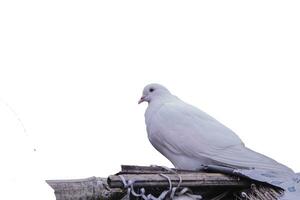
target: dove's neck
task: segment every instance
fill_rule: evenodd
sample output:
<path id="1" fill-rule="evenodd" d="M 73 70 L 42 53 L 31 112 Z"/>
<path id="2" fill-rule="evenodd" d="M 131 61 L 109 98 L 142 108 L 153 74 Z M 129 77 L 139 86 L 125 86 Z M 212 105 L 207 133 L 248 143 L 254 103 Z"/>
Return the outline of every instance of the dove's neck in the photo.
<path id="1" fill-rule="evenodd" d="M 151 121 L 152 116 L 161 108 L 164 104 L 169 103 L 176 101 L 179 101 L 179 99 L 175 96 L 171 94 L 167 94 L 163 95 L 157 96 L 150 101 L 146 111 L 145 113 L 145 117 L 146 123 Z"/>
<path id="2" fill-rule="evenodd" d="M 149 106 L 153 107 L 159 106 L 166 103 L 171 102 L 178 100 L 180 100 L 177 97 L 169 93 L 161 95 L 154 97 L 156 98 L 151 99 L 150 103 L 149 101 L 149 105 L 148 107 L 151 107 Z"/>

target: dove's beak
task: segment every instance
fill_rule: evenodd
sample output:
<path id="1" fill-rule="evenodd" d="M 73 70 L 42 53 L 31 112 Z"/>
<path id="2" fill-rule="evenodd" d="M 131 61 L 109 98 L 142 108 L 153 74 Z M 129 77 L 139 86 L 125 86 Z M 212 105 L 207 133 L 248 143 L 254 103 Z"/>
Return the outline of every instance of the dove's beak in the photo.
<path id="1" fill-rule="evenodd" d="M 139 104 L 145 101 L 145 96 L 142 96 L 138 102 L 138 104 Z"/>

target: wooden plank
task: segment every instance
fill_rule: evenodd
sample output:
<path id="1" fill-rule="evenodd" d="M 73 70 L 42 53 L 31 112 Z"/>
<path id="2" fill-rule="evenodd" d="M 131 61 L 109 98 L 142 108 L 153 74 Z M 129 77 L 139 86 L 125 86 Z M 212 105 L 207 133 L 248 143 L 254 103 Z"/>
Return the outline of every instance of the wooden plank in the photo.
<path id="1" fill-rule="evenodd" d="M 174 173 L 169 170 L 163 167 L 159 166 L 143 166 L 125 165 L 121 165 L 121 169 L 122 171 L 116 174 L 147 174 L 160 173 L 169 174 Z M 193 173 L 193 172 L 197 173 L 199 172 L 187 170 L 180 170 L 172 168 L 170 169 L 173 171 L 183 173 Z"/>
<path id="2" fill-rule="evenodd" d="M 215 173 L 193 172 L 191 173 L 179 173 L 182 179 L 182 183 L 181 186 L 186 187 L 193 187 L 216 186 L 221 186 L 242 187 L 248 186 L 250 185 L 249 181 L 242 179 L 238 177 Z M 122 174 L 126 181 L 133 180 L 135 181 L 134 184 L 135 187 L 165 187 L 169 186 L 168 180 L 164 177 L 158 174 Z M 107 182 L 111 188 L 123 188 L 123 183 L 121 177 L 118 175 L 109 176 Z M 165 174 L 171 179 L 172 185 L 176 186 L 179 181 L 178 175 L 174 174 Z"/>
<path id="3" fill-rule="evenodd" d="M 144 174 L 151 173 L 160 173 L 168 171 L 166 170 L 162 167 L 158 166 L 142 166 L 126 165 L 121 165 L 121 172 L 117 173 L 120 174 L 130 174 L 135 173 L 133 174 L 146 173 Z"/>

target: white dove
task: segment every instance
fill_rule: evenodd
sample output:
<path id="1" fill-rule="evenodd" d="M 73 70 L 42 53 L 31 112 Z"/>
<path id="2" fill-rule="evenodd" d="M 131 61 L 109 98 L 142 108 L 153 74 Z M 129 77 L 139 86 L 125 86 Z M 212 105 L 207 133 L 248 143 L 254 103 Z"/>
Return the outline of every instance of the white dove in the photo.
<path id="1" fill-rule="evenodd" d="M 284 196 L 280 199 L 285 200 L 296 200 L 300 199 L 300 178 L 299 174 L 295 174 L 290 168 L 268 157 L 254 151 L 246 147 L 239 137 L 231 130 L 204 112 L 195 107 L 184 102 L 172 94 L 163 86 L 159 84 L 149 84 L 144 88 L 142 96 L 138 103 L 148 102 L 148 106 L 145 115 L 145 119 L 148 137 L 153 146 L 168 159 L 170 160 L 177 169 L 198 170 L 207 165 L 228 167 L 233 168 L 235 173 L 241 174 L 250 178 L 277 186 L 282 188 L 286 191 Z"/>

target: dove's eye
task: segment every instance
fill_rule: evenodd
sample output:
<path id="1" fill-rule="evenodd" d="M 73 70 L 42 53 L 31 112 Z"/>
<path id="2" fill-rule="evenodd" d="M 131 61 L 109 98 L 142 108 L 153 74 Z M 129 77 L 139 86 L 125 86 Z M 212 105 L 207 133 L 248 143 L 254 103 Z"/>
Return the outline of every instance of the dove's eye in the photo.
<path id="1" fill-rule="evenodd" d="M 154 91 L 154 88 L 150 88 L 149 91 L 152 92 Z"/>

